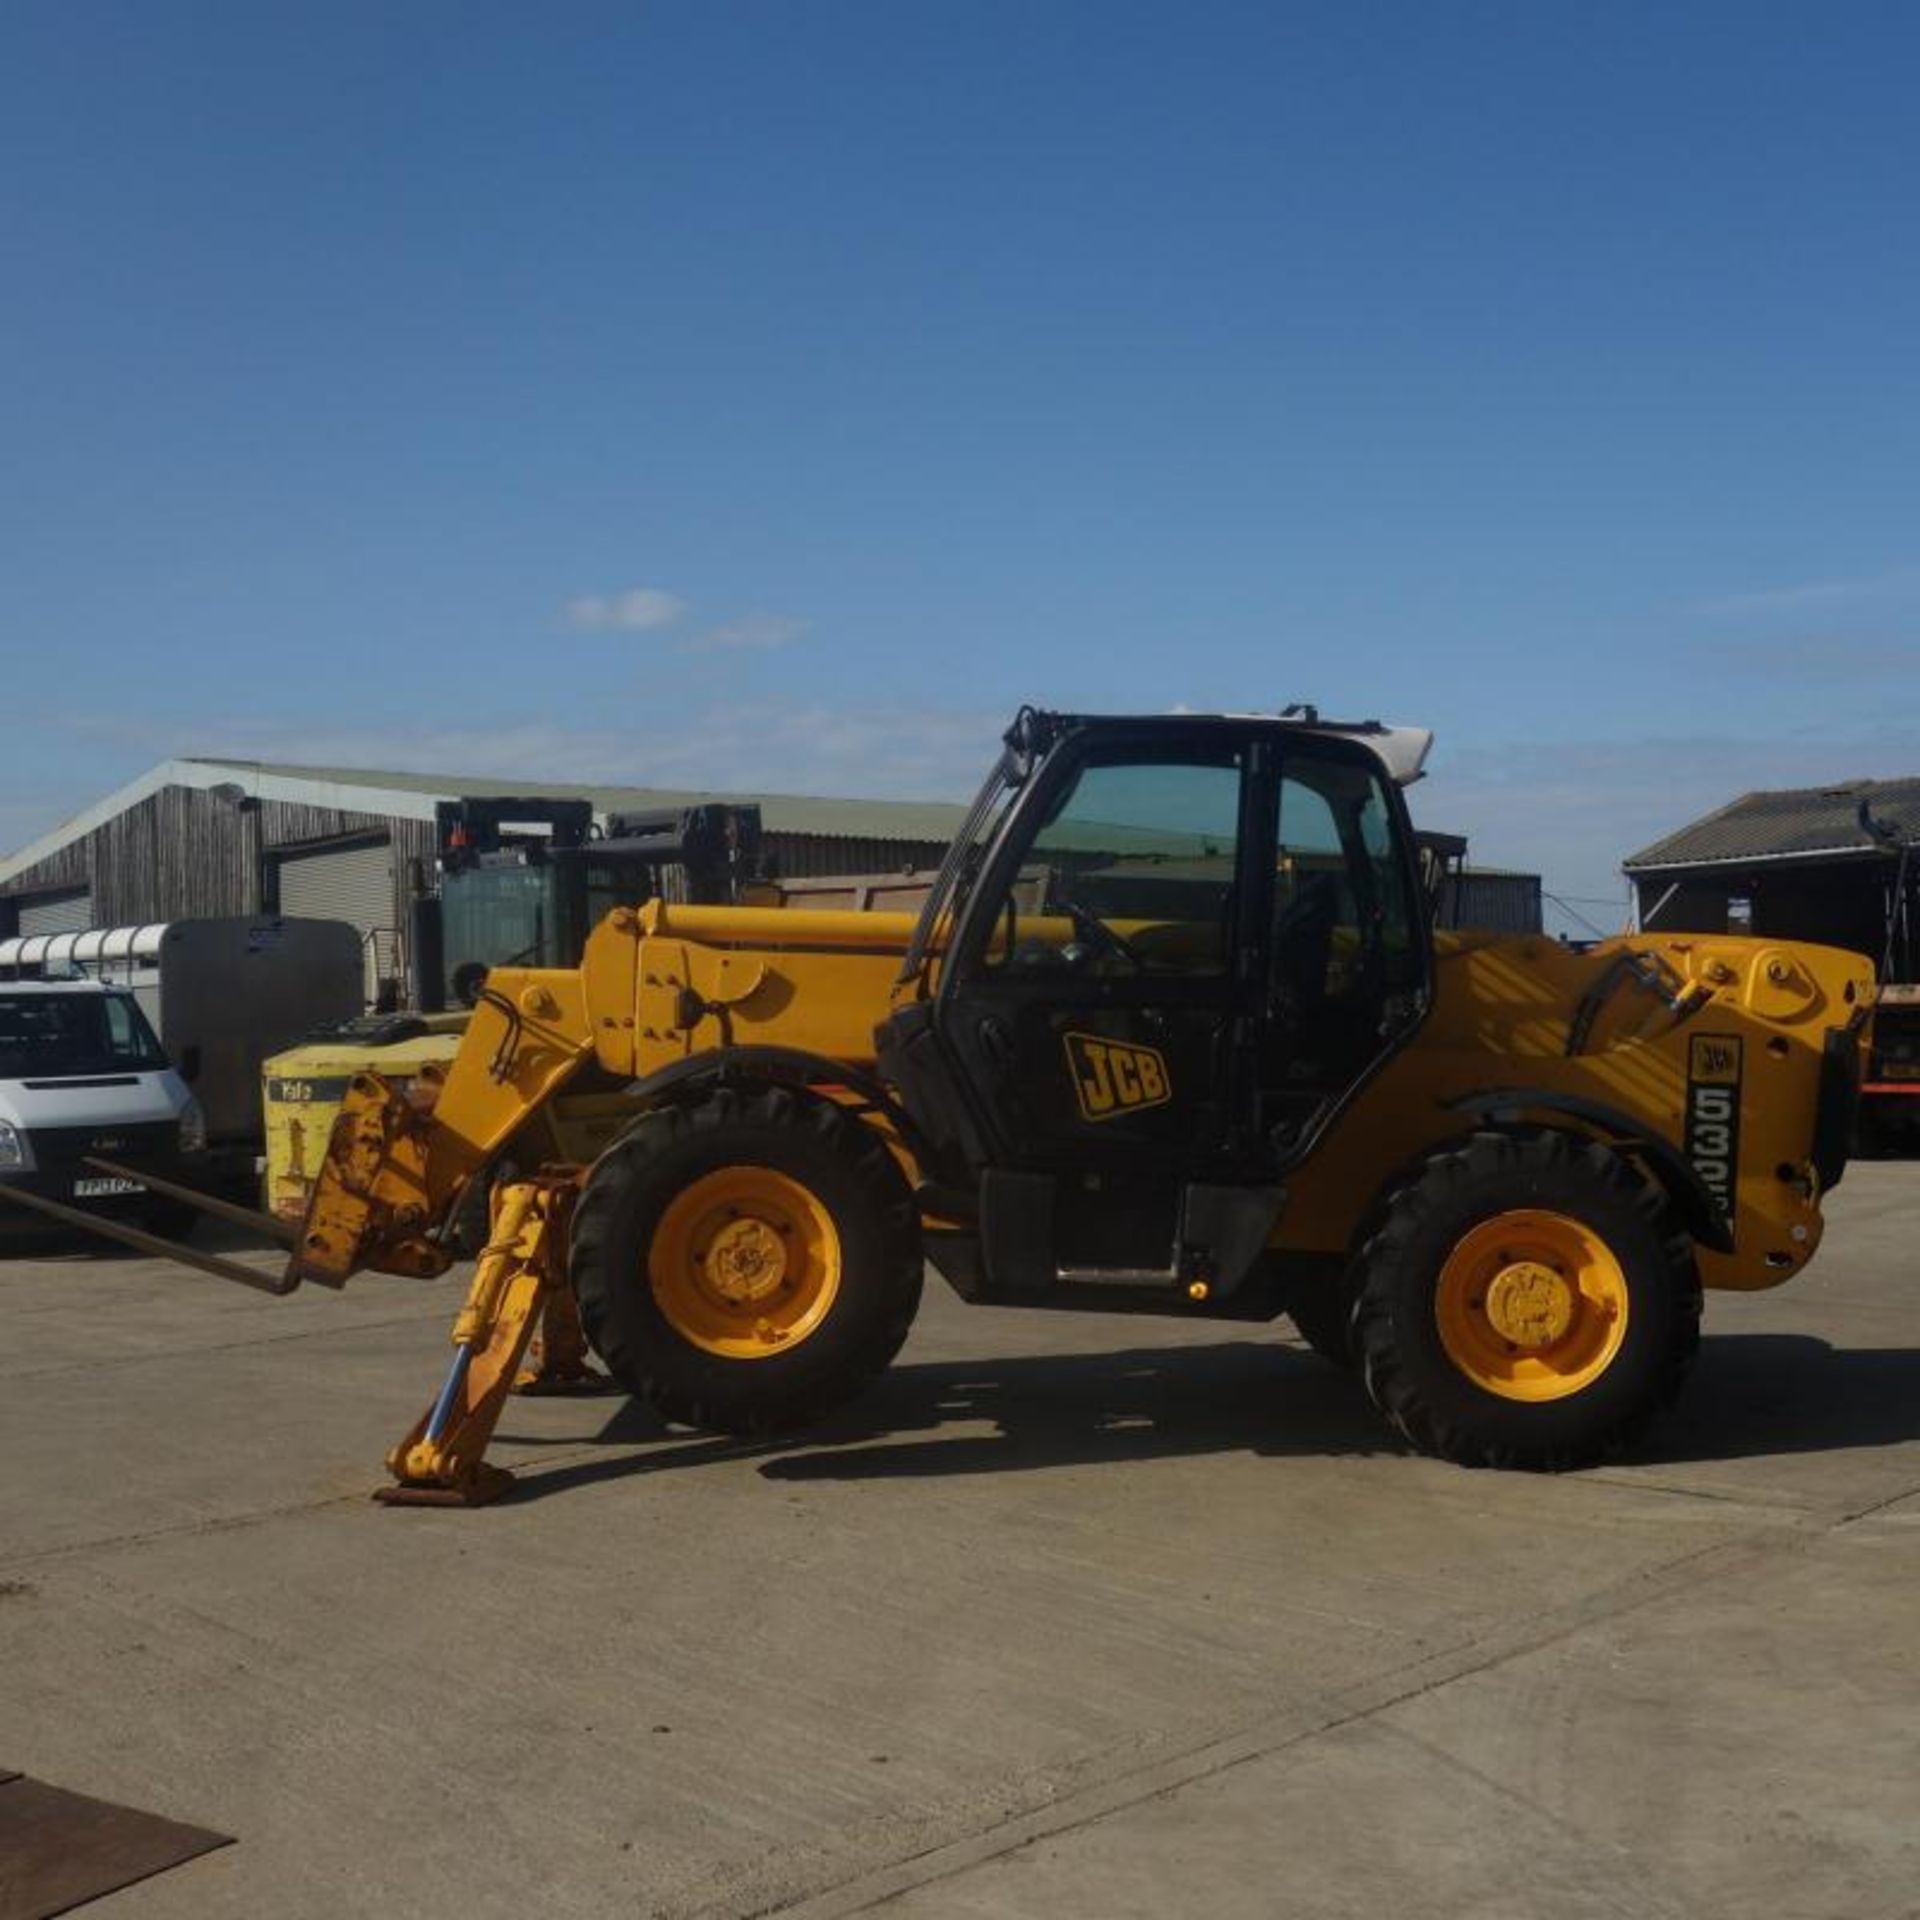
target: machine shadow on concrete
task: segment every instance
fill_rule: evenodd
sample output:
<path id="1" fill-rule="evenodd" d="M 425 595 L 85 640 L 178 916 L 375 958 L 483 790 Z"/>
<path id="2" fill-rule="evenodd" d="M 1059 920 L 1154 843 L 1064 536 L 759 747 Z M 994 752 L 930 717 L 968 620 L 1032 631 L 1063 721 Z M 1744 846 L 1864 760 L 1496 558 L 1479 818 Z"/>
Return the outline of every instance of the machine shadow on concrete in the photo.
<path id="1" fill-rule="evenodd" d="M 595 1482 L 728 1460 L 759 1459 L 765 1476 L 792 1481 L 932 1477 L 1235 1452 L 1269 1456 L 1364 1457 L 1401 1451 L 1363 1396 L 1358 1380 L 1295 1347 L 1236 1341 L 1094 1354 L 1008 1357 L 898 1365 L 858 1402 L 818 1427 L 776 1442 L 697 1436 L 665 1428 L 647 1408 L 628 1402 L 613 1414 L 598 1438 L 623 1447 L 657 1440 L 646 1452 L 523 1472 L 516 1499 L 537 1498 Z M 1808 1335 L 1732 1334 L 1708 1337 L 1682 1405 L 1662 1418 L 1626 1459 L 1634 1464 L 1689 1463 L 1886 1446 L 1920 1438 L 1920 1349 L 1841 1349 Z"/>

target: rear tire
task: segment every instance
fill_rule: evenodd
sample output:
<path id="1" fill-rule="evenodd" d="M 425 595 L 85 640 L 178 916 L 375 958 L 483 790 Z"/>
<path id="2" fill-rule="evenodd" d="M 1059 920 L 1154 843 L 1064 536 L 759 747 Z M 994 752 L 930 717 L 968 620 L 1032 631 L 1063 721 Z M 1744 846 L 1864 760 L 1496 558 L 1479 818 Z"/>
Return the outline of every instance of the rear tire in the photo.
<path id="1" fill-rule="evenodd" d="M 673 1423 L 756 1436 L 806 1425 L 853 1397 L 898 1354 L 919 1303 L 923 1270 L 917 1217 L 905 1179 L 877 1134 L 830 1103 L 776 1089 L 748 1094 L 721 1089 L 696 1106 L 661 1108 L 643 1116 L 594 1164 L 573 1217 L 570 1271 L 588 1338 L 615 1378 Z"/>
<path id="2" fill-rule="evenodd" d="M 1464 1464 L 1556 1471 L 1590 1464 L 1622 1448 L 1677 1394 L 1697 1350 L 1701 1295 L 1690 1241 L 1663 1193 L 1614 1151 L 1558 1133 L 1478 1134 L 1462 1148 L 1433 1156 L 1390 1196 L 1377 1230 L 1360 1252 L 1353 1332 L 1369 1394 L 1390 1423 L 1417 1449 Z"/>

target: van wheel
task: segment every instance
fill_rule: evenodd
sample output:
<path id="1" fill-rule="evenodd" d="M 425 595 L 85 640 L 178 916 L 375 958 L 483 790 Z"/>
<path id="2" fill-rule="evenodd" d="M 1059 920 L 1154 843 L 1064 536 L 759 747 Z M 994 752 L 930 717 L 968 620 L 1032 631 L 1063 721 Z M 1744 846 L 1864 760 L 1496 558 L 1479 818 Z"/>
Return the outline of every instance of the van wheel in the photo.
<path id="1" fill-rule="evenodd" d="M 1463 1464 L 1558 1470 L 1590 1464 L 1625 1446 L 1677 1394 L 1697 1350 L 1701 1298 L 1691 1242 L 1663 1193 L 1616 1152 L 1561 1133 L 1477 1134 L 1464 1148 L 1431 1156 L 1389 1199 L 1379 1227 L 1360 1253 L 1353 1331 L 1368 1391 L 1389 1422 L 1416 1448 Z"/>
<path id="2" fill-rule="evenodd" d="M 156 1197 L 145 1201 L 140 1214 L 141 1224 L 147 1232 L 157 1237 L 179 1242 L 190 1240 L 203 1218 L 199 1210 L 183 1202 L 168 1198 Z"/>
<path id="3" fill-rule="evenodd" d="M 735 1433 L 762 1434 L 806 1425 L 852 1397 L 892 1360 L 906 1337 L 921 1294 L 922 1260 L 917 1217 L 905 1179 L 878 1135 L 831 1103 L 772 1089 L 749 1095 L 722 1088 L 695 1106 L 661 1108 L 643 1116 L 594 1164 L 574 1213 L 570 1270 L 588 1337 L 616 1379 L 674 1423 Z"/>

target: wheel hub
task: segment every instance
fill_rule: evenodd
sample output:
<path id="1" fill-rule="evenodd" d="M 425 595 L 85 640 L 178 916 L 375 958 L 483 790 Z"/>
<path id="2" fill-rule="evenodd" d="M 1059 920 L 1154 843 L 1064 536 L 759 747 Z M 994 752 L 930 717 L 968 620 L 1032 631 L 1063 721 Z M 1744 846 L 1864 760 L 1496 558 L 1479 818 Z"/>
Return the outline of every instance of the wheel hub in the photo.
<path id="1" fill-rule="evenodd" d="M 1538 1351 L 1564 1339 L 1572 1326 L 1575 1306 L 1573 1290 L 1561 1273 L 1537 1261 L 1521 1259 L 1502 1267 L 1488 1285 L 1485 1301 L 1486 1316 L 1498 1335 L 1523 1350 Z"/>
<path id="2" fill-rule="evenodd" d="M 842 1288 L 841 1238 L 830 1209 L 804 1181 L 774 1168 L 748 1163 L 721 1165 L 681 1186 L 658 1215 L 644 1259 L 655 1305 L 674 1332 L 704 1353 L 728 1360 L 759 1360 L 794 1349 L 826 1321 Z"/>
<path id="3" fill-rule="evenodd" d="M 1601 1234 L 1580 1218 L 1548 1209 L 1516 1208 L 1488 1216 L 1460 1235 L 1435 1279 L 1434 1309 L 1438 1332 L 1447 1356 L 1467 1380 L 1488 1393 L 1516 1401 L 1542 1403 L 1582 1395 L 1604 1376 L 1620 1352 L 1628 1327 L 1631 1286 L 1619 1259 Z"/>
<path id="4" fill-rule="evenodd" d="M 757 1300 L 778 1289 L 786 1277 L 788 1263 L 786 1248 L 780 1235 L 763 1220 L 752 1217 L 741 1217 L 728 1221 L 714 1236 L 703 1256 L 704 1275 L 716 1292 L 729 1301 L 739 1304 Z"/>

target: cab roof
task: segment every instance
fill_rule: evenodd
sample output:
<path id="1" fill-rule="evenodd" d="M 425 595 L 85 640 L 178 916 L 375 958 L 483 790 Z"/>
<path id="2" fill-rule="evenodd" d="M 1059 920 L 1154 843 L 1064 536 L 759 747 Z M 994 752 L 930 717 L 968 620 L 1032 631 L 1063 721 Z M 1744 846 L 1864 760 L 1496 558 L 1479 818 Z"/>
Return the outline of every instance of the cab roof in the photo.
<path id="1" fill-rule="evenodd" d="M 1026 714 L 1057 729 L 1085 727 L 1095 728 L 1190 729 L 1215 725 L 1243 727 L 1250 723 L 1272 731 L 1343 739 L 1369 752 L 1394 782 L 1406 787 L 1422 777 L 1434 736 L 1430 729 L 1390 724 L 1372 719 L 1353 721 L 1322 719 L 1314 706 L 1296 705 L 1277 712 L 1167 713 L 1128 715 L 1047 712 L 1024 708 L 1009 730 L 1010 740 Z"/>

